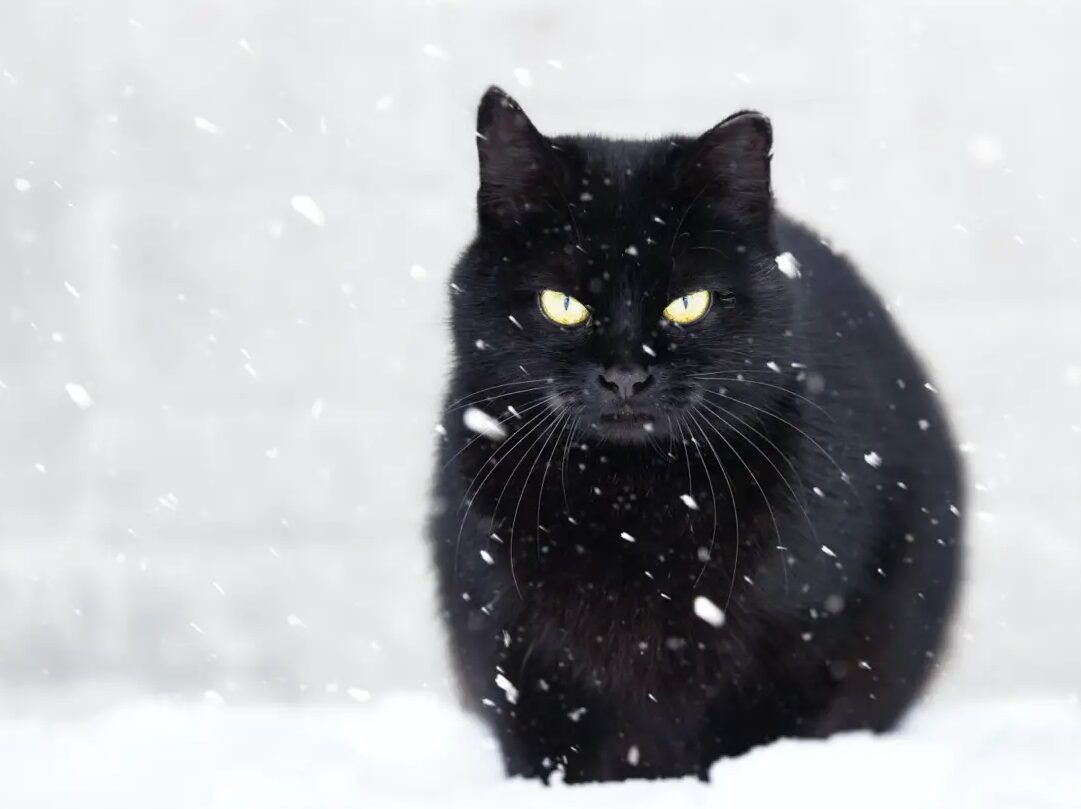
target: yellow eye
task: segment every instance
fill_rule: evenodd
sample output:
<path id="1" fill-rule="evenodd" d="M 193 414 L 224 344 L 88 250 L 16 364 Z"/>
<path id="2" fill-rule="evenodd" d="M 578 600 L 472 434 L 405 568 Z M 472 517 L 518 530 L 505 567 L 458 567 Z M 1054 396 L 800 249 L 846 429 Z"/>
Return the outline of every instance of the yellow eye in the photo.
<path id="1" fill-rule="evenodd" d="M 674 323 L 684 325 L 692 323 L 702 318 L 709 309 L 711 300 L 710 291 L 700 290 L 687 294 L 675 299 L 664 309 L 663 314 L 665 318 Z"/>
<path id="2" fill-rule="evenodd" d="M 588 320 L 590 313 L 586 306 L 573 297 L 561 292 L 549 289 L 541 292 L 539 298 L 540 308 L 547 318 L 558 325 L 567 326 L 576 326 L 584 323 Z"/>

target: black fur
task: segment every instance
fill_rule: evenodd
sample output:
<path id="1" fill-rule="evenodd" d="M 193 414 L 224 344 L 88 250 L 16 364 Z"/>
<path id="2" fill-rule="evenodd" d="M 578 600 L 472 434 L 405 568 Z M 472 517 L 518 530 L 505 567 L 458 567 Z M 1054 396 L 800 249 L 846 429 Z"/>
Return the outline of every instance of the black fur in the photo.
<path id="1" fill-rule="evenodd" d="M 542 137 L 511 98 L 493 87 L 481 102 L 477 126 L 481 173 L 478 231 L 454 271 L 451 297 L 454 352 L 430 533 L 451 647 L 465 699 L 497 732 L 509 774 L 545 778 L 559 768 L 568 782 L 707 774 L 712 762 L 784 736 L 818 737 L 849 728 L 889 729 L 922 690 L 941 649 L 959 574 L 962 495 L 961 470 L 936 393 L 882 305 L 849 263 L 808 230 L 773 210 L 769 171 L 771 127 L 761 114 L 739 113 L 698 138 L 620 142 L 596 137 Z M 564 329 L 544 318 L 536 298 L 545 287 L 573 295 L 593 310 L 587 325 Z M 672 298 L 699 289 L 712 291 L 712 308 L 699 322 L 680 328 L 660 315 Z M 469 405 L 501 419 L 508 436 L 501 441 L 472 433 L 462 422 Z M 720 627 L 695 614 L 698 596 L 724 611 Z M 631 375 L 633 394 L 625 403 L 611 380 L 612 368 Z M 802 277 L 790 279 L 774 261 L 784 251 L 798 258 Z"/>

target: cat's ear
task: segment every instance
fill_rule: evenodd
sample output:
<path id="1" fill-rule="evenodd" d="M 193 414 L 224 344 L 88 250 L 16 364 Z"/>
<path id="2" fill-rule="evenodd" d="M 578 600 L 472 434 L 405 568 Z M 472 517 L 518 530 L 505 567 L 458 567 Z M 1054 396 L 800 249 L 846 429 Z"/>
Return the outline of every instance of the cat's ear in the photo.
<path id="1" fill-rule="evenodd" d="M 538 131 L 514 99 L 501 89 L 493 86 L 482 97 L 478 110 L 476 134 L 479 158 L 480 181 L 477 198 L 479 214 L 483 222 L 499 226 L 507 226 L 519 221 L 526 215 L 541 208 L 547 196 L 553 192 L 556 180 L 555 157 L 551 145 Z"/>
<path id="2" fill-rule="evenodd" d="M 707 193 L 713 198 L 715 205 L 747 226 L 768 225 L 772 208 L 770 163 L 772 142 L 772 129 L 769 119 L 760 113 L 744 111 L 732 115 L 699 137 L 690 150 L 683 168 L 683 182 L 690 186 L 689 190 L 696 194 Z"/>

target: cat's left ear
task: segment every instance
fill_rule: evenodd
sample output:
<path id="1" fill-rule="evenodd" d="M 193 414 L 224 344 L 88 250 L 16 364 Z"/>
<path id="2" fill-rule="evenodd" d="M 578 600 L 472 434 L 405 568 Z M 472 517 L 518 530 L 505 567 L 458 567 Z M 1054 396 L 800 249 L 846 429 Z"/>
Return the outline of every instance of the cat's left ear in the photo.
<path id="1" fill-rule="evenodd" d="M 477 198 L 479 216 L 483 223 L 498 226 L 513 225 L 530 213 L 541 209 L 547 197 L 554 193 L 557 180 L 557 159 L 550 144 L 535 127 L 515 100 L 499 88 L 492 86 L 482 97 L 478 110 L 476 134 L 479 158 L 480 180 Z"/>
<path id="2" fill-rule="evenodd" d="M 769 119 L 760 113 L 745 111 L 732 115 L 699 137 L 691 149 L 684 165 L 684 182 L 692 186 L 689 190 L 697 194 L 708 192 L 717 206 L 746 226 L 768 225 L 772 209 L 771 175 L 770 168 L 772 141 L 772 129 Z"/>

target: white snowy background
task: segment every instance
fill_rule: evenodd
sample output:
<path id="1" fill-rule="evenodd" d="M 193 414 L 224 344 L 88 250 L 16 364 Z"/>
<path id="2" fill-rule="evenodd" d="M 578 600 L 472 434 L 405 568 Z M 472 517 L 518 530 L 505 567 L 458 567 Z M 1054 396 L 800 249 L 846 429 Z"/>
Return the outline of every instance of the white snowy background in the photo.
<path id="1" fill-rule="evenodd" d="M 766 2 L 515 2 L 123 0 L 0 3 L 0 805 L 4 807 L 285 807 L 773 805 L 796 794 L 804 806 L 1081 806 L 1081 459 L 1081 55 L 1081 4 L 1062 2 Z M 551 789 L 501 780 L 494 744 L 454 703 L 421 532 L 445 365 L 446 275 L 473 224 L 475 101 L 493 81 L 515 94 L 543 130 L 642 135 L 700 131 L 742 106 L 764 110 L 775 121 L 775 187 L 782 206 L 818 227 L 859 262 L 932 366 L 969 464 L 967 587 L 951 651 L 930 698 L 901 733 L 879 741 L 856 735 L 819 743 L 784 742 L 717 766 L 713 782 Z"/>

